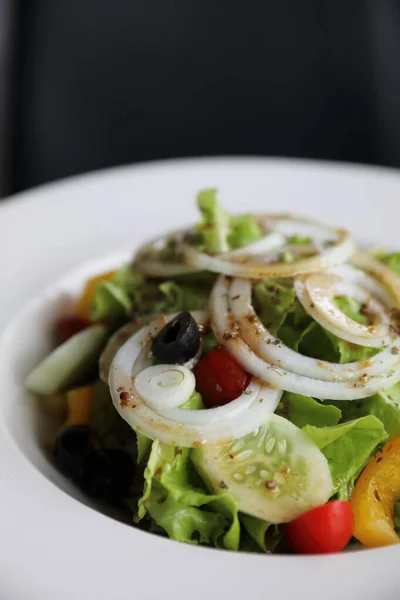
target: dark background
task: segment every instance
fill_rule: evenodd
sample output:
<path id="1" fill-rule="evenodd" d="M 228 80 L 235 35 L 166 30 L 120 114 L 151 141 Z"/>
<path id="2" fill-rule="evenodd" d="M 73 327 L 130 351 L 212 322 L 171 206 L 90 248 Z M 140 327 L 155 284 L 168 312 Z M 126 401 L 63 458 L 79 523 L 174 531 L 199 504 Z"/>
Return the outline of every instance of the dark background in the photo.
<path id="1" fill-rule="evenodd" d="M 67 175 L 107 166 L 161 158 L 207 155 L 276 155 L 319 158 L 400 166 L 400 1 L 396 0 L 246 0 L 0 0 L 0 191 L 3 195 Z"/>

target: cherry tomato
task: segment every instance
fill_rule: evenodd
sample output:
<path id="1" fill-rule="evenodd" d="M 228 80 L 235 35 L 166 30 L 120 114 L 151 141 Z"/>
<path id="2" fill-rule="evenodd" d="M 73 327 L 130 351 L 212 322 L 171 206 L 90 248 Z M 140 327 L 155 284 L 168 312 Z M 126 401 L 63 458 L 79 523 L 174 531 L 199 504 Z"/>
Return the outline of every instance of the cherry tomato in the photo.
<path id="1" fill-rule="evenodd" d="M 241 367 L 224 348 L 216 348 L 205 355 L 199 362 L 195 368 L 194 372 L 196 379 L 196 388 L 202 396 L 205 405 L 209 408 L 226 404 L 240 396 L 247 387 L 252 377 L 245 371 Z"/>
<path id="2" fill-rule="evenodd" d="M 90 325 L 89 321 L 86 320 L 77 315 L 66 315 L 57 320 L 55 325 L 56 333 L 58 339 L 60 343 L 64 342 L 74 335 L 78 333 Z"/>
<path id="3" fill-rule="evenodd" d="M 290 546 L 296 553 L 305 554 L 314 554 L 338 552 L 344 549 L 352 537 L 354 525 L 354 519 L 352 511 L 351 503 L 346 501 L 333 501 L 311 510 L 305 513 L 288 524 L 285 531 L 285 537 Z"/>

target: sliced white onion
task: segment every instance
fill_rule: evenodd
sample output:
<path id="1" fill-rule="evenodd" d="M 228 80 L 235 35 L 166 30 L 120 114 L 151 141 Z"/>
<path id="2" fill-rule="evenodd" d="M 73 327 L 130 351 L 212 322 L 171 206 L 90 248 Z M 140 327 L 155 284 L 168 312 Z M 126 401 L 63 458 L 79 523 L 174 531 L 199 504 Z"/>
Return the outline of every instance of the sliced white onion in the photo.
<path id="1" fill-rule="evenodd" d="M 133 320 L 120 328 L 109 340 L 99 359 L 99 371 L 100 377 L 104 383 L 108 383 L 109 371 L 113 358 L 121 346 L 142 326 L 154 320 L 156 317 L 156 314 L 142 316 Z M 151 352 L 152 338 L 141 350 L 135 362 L 132 372 L 133 378 L 144 369 L 152 365 L 153 361 L 153 357 Z M 183 364 L 185 368 L 192 370 L 200 359 L 203 345 L 201 341 L 198 351 L 195 356 Z M 196 311 L 192 314 L 196 314 L 201 321 L 203 313 Z M 169 314 L 169 319 L 174 318 L 179 313 Z"/>
<path id="2" fill-rule="evenodd" d="M 225 277 L 220 277 L 213 289 L 210 309 L 212 326 L 215 334 L 220 343 L 227 347 L 242 367 L 254 376 L 280 389 L 314 397 L 321 399 L 344 400 L 353 400 L 366 397 L 397 383 L 400 379 L 400 359 L 397 355 L 397 361 L 392 368 L 381 375 L 361 377 L 357 380 L 344 382 L 328 381 L 296 374 L 283 369 L 260 358 L 244 341 L 240 336 L 239 325 L 232 317 L 228 302 L 228 283 Z"/>
<path id="3" fill-rule="evenodd" d="M 160 317 L 134 334 L 117 352 L 110 367 L 109 384 L 113 402 L 118 412 L 135 430 L 144 434 L 152 439 L 158 439 L 165 443 L 187 447 L 198 447 L 205 444 L 220 444 L 243 436 L 253 431 L 263 423 L 268 416 L 278 405 L 282 392 L 253 380 L 247 390 L 238 398 L 225 406 L 213 409 L 192 411 L 172 407 L 175 401 L 162 408 L 162 414 L 154 408 L 161 403 L 161 399 L 152 397 L 153 407 L 139 394 L 135 386 L 135 380 L 131 375 L 135 362 L 142 351 L 173 316 Z M 191 313 L 199 324 L 205 324 L 208 317 L 206 313 Z"/>
<path id="4" fill-rule="evenodd" d="M 330 268 L 328 272 L 336 275 L 349 282 L 354 283 L 362 288 L 381 302 L 387 307 L 393 306 L 393 299 L 382 284 L 359 268 L 357 268 L 349 264 L 345 264 Z"/>
<path id="5" fill-rule="evenodd" d="M 222 254 L 224 260 L 231 260 L 234 262 L 241 262 L 246 260 L 255 255 L 259 255 L 280 247 L 285 244 L 285 237 L 281 234 L 276 232 L 272 232 L 265 235 L 260 239 L 245 246 Z"/>
<path id="6" fill-rule="evenodd" d="M 134 389 L 154 411 L 166 410 L 179 407 L 189 399 L 195 388 L 196 383 L 194 375 L 191 371 L 180 365 L 162 364 L 148 367 L 140 372 L 134 379 Z"/>
<path id="7" fill-rule="evenodd" d="M 159 413 L 166 417 L 175 421 L 179 421 L 189 425 L 207 425 L 211 423 L 220 423 L 228 418 L 236 417 L 253 404 L 260 392 L 260 384 L 256 379 L 252 379 L 245 391 L 242 395 L 225 405 L 211 409 L 203 410 L 187 410 L 183 409 L 171 410 L 160 409 Z M 271 412 L 275 411 L 276 405 L 271 407 Z"/>
<path id="8" fill-rule="evenodd" d="M 347 282 L 332 273 L 321 273 L 296 277 L 294 283 L 297 297 L 305 310 L 312 318 L 327 330 L 340 338 L 352 343 L 368 347 L 382 347 L 390 343 L 393 338 L 390 332 L 390 319 L 383 305 L 354 283 Z M 374 316 L 374 323 L 370 325 L 360 324 L 347 316 L 334 304 L 334 298 L 346 295 L 365 305 L 369 313 Z"/>
<path id="9" fill-rule="evenodd" d="M 392 270 L 383 263 L 372 256 L 368 254 L 360 253 L 356 253 L 351 260 L 354 264 L 367 272 L 383 284 L 390 294 L 392 298 L 392 303 L 396 308 L 400 308 L 400 277 L 395 274 Z"/>
<path id="10" fill-rule="evenodd" d="M 229 301 L 232 318 L 238 323 L 240 333 L 243 339 L 257 355 L 271 364 L 281 368 L 304 376 L 327 381 L 357 381 L 363 376 L 371 377 L 386 372 L 399 362 L 400 340 L 396 340 L 378 354 L 366 360 L 355 361 L 351 363 L 340 364 L 319 360 L 301 354 L 291 349 L 278 339 L 266 328 L 258 317 L 252 305 L 251 284 L 249 280 L 241 279 L 233 279 L 229 289 Z"/>
<path id="11" fill-rule="evenodd" d="M 118 350 L 139 328 L 155 319 L 155 314 L 140 317 L 131 321 L 116 331 L 109 339 L 106 346 L 101 355 L 99 361 L 99 371 L 100 377 L 104 383 L 108 383 L 109 370 L 113 359 Z M 138 358 L 138 372 L 147 366 L 152 364 L 145 352 L 143 352 L 139 360 Z"/>
<path id="12" fill-rule="evenodd" d="M 332 245 L 319 251 L 316 255 L 302 258 L 289 262 L 262 263 L 258 264 L 246 262 L 235 262 L 227 258 L 225 254 L 214 256 L 199 251 L 187 244 L 183 244 L 182 249 L 185 261 L 190 265 L 199 269 L 203 269 L 231 276 L 255 278 L 272 277 L 292 277 L 298 274 L 318 272 L 343 263 L 350 258 L 355 251 L 355 244 L 349 233 L 344 230 L 336 230 L 320 226 L 328 235 L 326 239 L 332 241 Z M 265 217 L 267 222 L 272 220 L 277 227 L 281 221 L 309 224 L 313 223 L 302 219 Z"/>
<path id="13" fill-rule="evenodd" d="M 158 236 L 138 249 L 135 256 L 134 265 L 140 272 L 151 277 L 161 277 L 166 278 L 175 276 L 191 274 L 200 270 L 181 262 L 172 262 L 162 261 L 155 258 L 160 251 L 170 239 L 175 239 L 181 244 L 186 231 L 182 230 L 178 230 L 167 235 Z"/>

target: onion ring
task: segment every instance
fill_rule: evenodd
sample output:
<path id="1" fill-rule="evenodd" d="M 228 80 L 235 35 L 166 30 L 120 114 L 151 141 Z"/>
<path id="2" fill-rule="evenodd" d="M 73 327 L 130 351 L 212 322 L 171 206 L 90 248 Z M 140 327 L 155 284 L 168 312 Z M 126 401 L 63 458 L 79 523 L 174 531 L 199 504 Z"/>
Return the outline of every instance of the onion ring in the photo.
<path id="1" fill-rule="evenodd" d="M 270 413 L 274 411 L 280 400 L 282 392 L 260 383 L 253 378 L 248 389 L 238 398 L 225 406 L 207 410 L 189 411 L 184 409 L 174 408 L 164 413 L 167 417 L 152 409 L 148 405 L 135 389 L 134 381 L 131 375 L 136 361 L 142 350 L 150 345 L 154 337 L 174 315 L 160 317 L 138 331 L 119 349 L 114 358 L 109 372 L 109 385 L 114 406 L 122 417 L 137 431 L 152 439 L 158 439 L 162 442 L 183 447 L 197 447 L 207 444 L 225 443 L 252 432 L 264 422 Z M 208 317 L 206 313 L 191 313 L 199 324 L 205 323 Z"/>
<path id="2" fill-rule="evenodd" d="M 252 305 L 251 292 L 251 284 L 249 280 L 241 279 L 233 279 L 229 291 L 229 301 L 231 309 L 231 314 L 238 324 L 240 333 L 244 340 L 256 354 L 266 361 L 283 369 L 308 377 L 329 381 L 357 381 L 363 376 L 373 377 L 387 371 L 399 362 L 400 340 L 396 340 L 389 346 L 378 354 L 367 360 L 363 360 L 342 364 L 319 360 L 301 354 L 288 347 L 265 327 L 257 315 Z"/>
<path id="3" fill-rule="evenodd" d="M 400 308 L 400 278 L 388 267 L 383 263 L 379 261 L 369 254 L 361 253 L 357 253 L 351 258 L 351 262 L 373 276 L 375 278 L 382 283 L 384 287 L 388 290 L 394 301 L 394 305 L 396 308 Z"/>
<path id="4" fill-rule="evenodd" d="M 156 255 L 170 240 L 174 240 L 181 244 L 184 237 L 187 232 L 184 230 L 178 230 L 167 235 L 158 236 L 140 247 L 137 251 L 134 260 L 134 267 L 143 274 L 152 277 L 170 277 L 191 274 L 200 270 L 190 266 L 181 262 L 176 262 L 162 261 L 154 257 L 153 254 Z"/>
<path id="5" fill-rule="evenodd" d="M 207 270 L 231 276 L 254 278 L 275 277 L 292 277 L 299 274 L 318 272 L 343 263 L 350 258 L 355 251 L 355 243 L 349 233 L 344 230 L 321 227 L 330 233 L 330 237 L 335 236 L 335 241 L 330 247 L 322 249 L 317 255 L 305 257 L 289 262 L 276 262 L 263 264 L 231 262 L 225 254 L 214 256 L 199 251 L 195 248 L 187 244 L 182 244 L 182 250 L 185 261 L 191 266 L 203 270 Z M 269 217 L 264 217 L 266 223 L 272 221 L 279 224 L 280 221 L 291 222 L 295 221 L 289 217 Z M 311 225 L 317 225 L 310 221 L 297 218 L 296 222 Z M 245 247 L 242 252 L 245 253 Z"/>
<path id="6" fill-rule="evenodd" d="M 394 337 L 390 332 L 390 319 L 383 305 L 354 283 L 346 282 L 336 275 L 329 273 L 321 273 L 295 277 L 294 284 L 297 297 L 306 312 L 317 322 L 327 330 L 340 338 L 352 343 L 368 347 L 382 347 L 390 343 Z M 360 324 L 347 316 L 334 304 L 334 298 L 343 295 L 348 295 L 364 305 L 369 314 L 374 315 L 374 323 L 370 325 Z"/>
<path id="7" fill-rule="evenodd" d="M 221 276 L 213 288 L 210 309 L 212 326 L 217 339 L 231 352 L 242 367 L 254 376 L 280 389 L 321 399 L 342 400 L 353 400 L 372 395 L 397 383 L 400 379 L 400 357 L 396 356 L 397 362 L 384 374 L 372 376 L 361 376 L 357 381 L 326 381 L 319 379 L 305 376 L 285 370 L 262 359 L 248 346 L 240 336 L 239 325 L 237 321 L 233 321 L 228 302 L 228 282 L 226 278 Z"/>

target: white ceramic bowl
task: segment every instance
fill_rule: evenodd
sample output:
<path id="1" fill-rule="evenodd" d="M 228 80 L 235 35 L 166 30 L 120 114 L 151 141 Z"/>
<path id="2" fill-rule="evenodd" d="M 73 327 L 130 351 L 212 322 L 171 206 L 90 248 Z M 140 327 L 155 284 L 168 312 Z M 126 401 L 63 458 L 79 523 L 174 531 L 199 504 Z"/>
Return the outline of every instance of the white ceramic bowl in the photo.
<path id="1" fill-rule="evenodd" d="M 0 598 L 37 600 L 83 598 L 169 598 L 174 599 L 253 598 L 353 599 L 355 595 L 367 600 L 399 598 L 399 547 L 329 556 L 311 557 L 247 555 L 183 545 L 143 532 L 109 518 L 90 507 L 90 501 L 54 469 L 42 449 L 42 442 L 48 433 L 49 423 L 22 385 L 25 375 L 49 351 L 51 325 L 57 313 L 62 312 L 88 276 L 117 264 L 146 238 L 195 219 L 194 195 L 199 187 L 219 186 L 222 199 L 231 210 L 295 211 L 352 229 L 358 237 L 400 248 L 399 223 L 400 176 L 390 171 L 305 162 L 235 159 L 225 160 L 177 161 L 116 170 L 77 178 L 33 190 L 0 205 L 0 248 L 2 259 L 0 326 L 3 333 L 0 344 L 0 527 L 3 551 L 0 563 Z M 72 274 L 61 276 L 72 268 Z"/>

